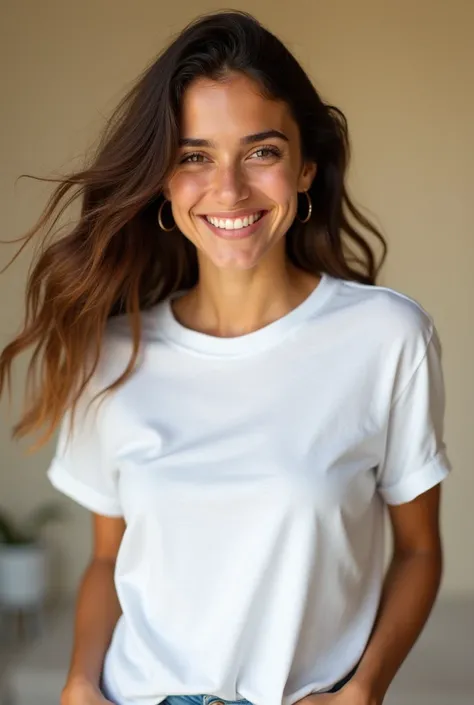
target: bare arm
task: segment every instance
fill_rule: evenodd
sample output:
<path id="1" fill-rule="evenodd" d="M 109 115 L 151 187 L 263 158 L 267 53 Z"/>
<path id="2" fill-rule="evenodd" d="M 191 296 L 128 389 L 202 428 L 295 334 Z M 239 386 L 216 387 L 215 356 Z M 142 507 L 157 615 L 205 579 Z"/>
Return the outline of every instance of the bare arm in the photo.
<path id="1" fill-rule="evenodd" d="M 347 695 L 352 692 L 353 702 L 380 705 L 391 682 L 419 636 L 433 606 L 440 584 L 442 572 L 442 554 L 439 526 L 440 486 L 438 485 L 409 503 L 388 507 L 394 535 L 394 554 L 386 578 L 377 620 L 370 640 L 357 672 L 347 686 Z"/>
<path id="2" fill-rule="evenodd" d="M 84 574 L 79 590 L 76 609 L 73 652 L 67 681 L 62 694 L 61 705 L 73 705 L 93 702 L 94 697 L 100 697 L 99 684 L 104 657 L 114 629 L 121 612 L 114 584 L 114 572 L 117 553 L 122 539 L 125 526 L 123 519 L 105 517 L 94 514 L 94 546 L 92 559 Z"/>

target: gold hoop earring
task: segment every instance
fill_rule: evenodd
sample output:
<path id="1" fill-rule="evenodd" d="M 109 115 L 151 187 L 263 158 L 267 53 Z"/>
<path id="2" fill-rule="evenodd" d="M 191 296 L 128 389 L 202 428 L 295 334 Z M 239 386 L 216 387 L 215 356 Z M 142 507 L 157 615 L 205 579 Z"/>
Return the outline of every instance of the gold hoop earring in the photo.
<path id="1" fill-rule="evenodd" d="M 166 228 L 163 223 L 162 218 L 162 210 L 164 206 L 167 202 L 171 202 L 165 199 L 160 206 L 158 213 L 158 223 L 161 229 L 166 232 L 170 232 L 175 229 L 176 225 L 176 223 L 175 222 L 171 228 Z"/>
<path id="2" fill-rule="evenodd" d="M 307 223 L 309 220 L 311 216 L 312 212 L 312 202 L 307 190 L 304 193 L 307 199 L 308 203 L 308 213 L 305 219 L 301 219 L 297 214 L 298 220 L 302 223 Z"/>

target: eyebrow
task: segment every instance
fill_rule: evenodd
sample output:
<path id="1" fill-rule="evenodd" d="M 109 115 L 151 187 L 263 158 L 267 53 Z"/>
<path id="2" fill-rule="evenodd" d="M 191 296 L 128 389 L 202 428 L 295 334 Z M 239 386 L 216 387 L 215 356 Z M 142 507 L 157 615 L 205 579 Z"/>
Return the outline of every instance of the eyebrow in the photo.
<path id="1" fill-rule="evenodd" d="M 277 130 L 272 129 L 253 134 L 251 134 L 241 138 L 240 143 L 246 145 L 262 141 L 271 138 L 277 138 L 289 142 L 288 137 L 283 133 Z M 211 148 L 215 147 L 215 143 L 209 140 L 194 138 L 181 138 L 179 141 L 179 147 L 204 147 Z"/>

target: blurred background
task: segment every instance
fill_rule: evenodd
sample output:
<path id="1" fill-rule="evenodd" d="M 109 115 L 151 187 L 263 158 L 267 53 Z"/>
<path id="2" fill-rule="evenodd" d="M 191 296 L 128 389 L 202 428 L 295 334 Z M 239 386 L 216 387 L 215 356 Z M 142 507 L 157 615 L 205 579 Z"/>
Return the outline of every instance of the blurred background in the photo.
<path id="1" fill-rule="evenodd" d="M 449 703 L 468 705 L 474 695 L 474 557 L 472 546 L 474 531 L 474 442 L 472 406 L 474 387 L 474 237 L 474 141 L 472 128 L 474 117 L 474 3 L 470 0 L 400 0 L 391 3 L 378 0 L 293 0 L 289 3 L 260 0 L 235 2 L 230 7 L 250 11 L 285 42 L 307 70 L 324 100 L 340 107 L 348 118 L 353 150 L 348 185 L 352 196 L 378 224 L 389 242 L 389 256 L 380 282 L 414 297 L 433 315 L 442 341 L 447 396 L 446 441 L 454 471 L 444 486 L 442 521 L 446 560 L 440 600 L 424 634 L 396 682 L 390 703 Z M 50 176 L 79 165 L 83 154 L 95 143 L 108 115 L 139 74 L 186 23 L 202 13 L 223 8 L 220 3 L 186 0 L 164 3 L 153 0 L 41 0 L 2 0 L 0 7 L 0 76 L 2 92 L 0 143 L 0 191 L 3 241 L 19 237 L 36 222 L 52 186 L 29 179 L 17 180 L 21 173 Z M 48 555 L 47 593 L 48 609 L 41 613 L 5 614 L 1 624 L 3 649 L 0 676 L 5 698 L 24 705 L 56 702 L 69 657 L 73 597 L 90 552 L 91 527 L 89 514 L 52 490 L 45 475 L 54 444 L 28 456 L 26 443 L 11 442 L 11 426 L 20 413 L 27 358 L 15 367 L 11 408 L 5 395 L 1 402 L 0 449 L 0 516 L 5 512 L 24 531 L 36 511 L 34 536 L 41 534 Z M 0 342 L 2 349 L 19 329 L 24 311 L 24 286 L 33 250 L 29 247 L 0 278 Z M 22 573 L 27 601 L 34 592 L 33 576 L 41 570 L 37 557 L 30 557 L 29 573 Z M 4 268 L 18 246 L 0 245 L 0 268 Z M 8 585 L 4 567 L 3 589 L 22 599 L 17 576 Z M 21 546 L 27 553 L 26 537 Z"/>

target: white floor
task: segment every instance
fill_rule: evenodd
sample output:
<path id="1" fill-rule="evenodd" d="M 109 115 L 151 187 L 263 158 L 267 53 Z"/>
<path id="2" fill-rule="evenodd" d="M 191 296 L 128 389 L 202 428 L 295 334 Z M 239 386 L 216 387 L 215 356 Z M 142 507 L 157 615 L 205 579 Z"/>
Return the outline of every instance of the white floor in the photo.
<path id="1" fill-rule="evenodd" d="M 399 673 L 383 705 L 474 705 L 474 600 L 447 601 L 440 599 L 422 636 Z M 72 609 L 67 605 L 48 623 L 43 635 L 16 653 L 3 652 L 8 658 L 4 665 L 2 677 L 4 701 L 0 705 L 57 705 L 68 667 L 72 641 Z"/>

